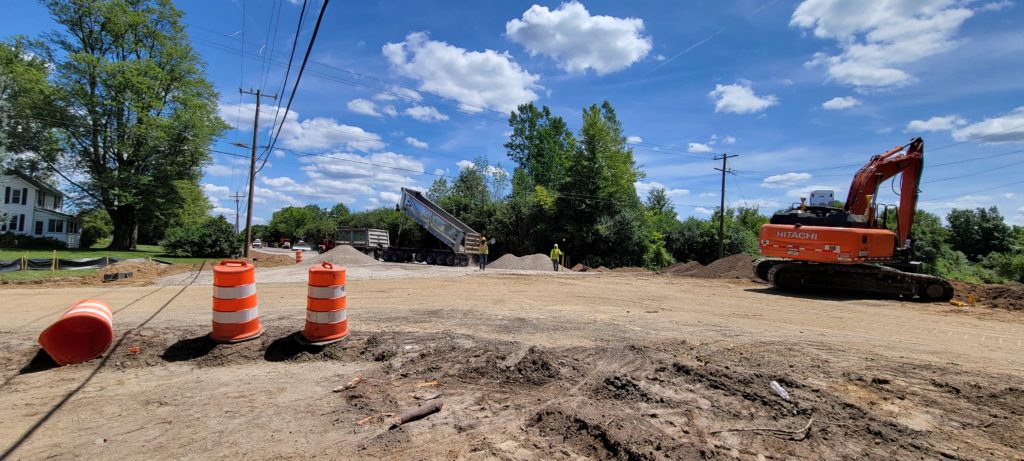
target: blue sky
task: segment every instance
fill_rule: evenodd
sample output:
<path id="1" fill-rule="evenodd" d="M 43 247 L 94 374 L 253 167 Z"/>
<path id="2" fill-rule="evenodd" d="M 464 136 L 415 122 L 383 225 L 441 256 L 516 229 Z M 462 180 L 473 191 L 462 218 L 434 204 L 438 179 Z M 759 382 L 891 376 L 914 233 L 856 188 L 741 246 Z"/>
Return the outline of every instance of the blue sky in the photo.
<path id="1" fill-rule="evenodd" d="M 682 217 L 707 215 L 718 202 L 719 177 L 713 155 L 724 152 L 740 155 L 729 164 L 737 172 L 727 180 L 729 205 L 759 205 L 767 213 L 796 201 L 812 189 L 833 189 L 841 200 L 854 173 L 869 157 L 921 135 L 926 141 L 926 171 L 922 182 L 921 207 L 944 215 L 951 207 L 998 206 L 1009 222 L 1024 224 L 1024 9 L 1024 5 L 1004 0 L 881 0 L 867 3 L 836 0 L 743 0 L 732 2 L 394 2 L 336 2 L 329 4 L 310 61 L 275 150 L 257 180 L 255 214 L 257 224 L 285 205 L 344 203 L 355 210 L 395 204 L 401 186 L 425 188 L 440 175 L 456 175 L 461 165 L 481 155 L 511 171 L 504 149 L 508 111 L 521 101 L 547 105 L 578 129 L 581 107 L 607 99 L 613 104 L 647 177 L 636 186 L 642 194 L 652 187 L 667 187 Z M 279 94 L 302 0 L 178 1 L 195 48 L 206 59 L 208 74 L 220 93 L 221 115 L 234 127 L 215 146 L 214 161 L 205 171 L 203 185 L 217 212 L 233 217 L 232 192 L 246 190 L 247 151 L 230 143 L 250 143 L 254 97 L 238 95 L 238 87 Z M 7 34 L 37 35 L 54 27 L 39 3 L 23 0 L 7 3 L 0 27 Z M 309 0 L 296 55 L 296 67 L 309 40 L 321 0 Z M 277 102 L 265 99 L 261 117 L 260 145 L 268 141 Z M 896 203 L 893 193 L 882 193 L 880 202 Z"/>

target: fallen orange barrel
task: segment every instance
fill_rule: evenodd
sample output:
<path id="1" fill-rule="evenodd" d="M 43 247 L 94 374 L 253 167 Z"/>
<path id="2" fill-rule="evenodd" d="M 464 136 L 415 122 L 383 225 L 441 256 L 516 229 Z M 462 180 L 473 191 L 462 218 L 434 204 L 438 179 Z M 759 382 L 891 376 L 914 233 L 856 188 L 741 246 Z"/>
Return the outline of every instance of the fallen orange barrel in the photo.
<path id="1" fill-rule="evenodd" d="M 308 288 L 306 322 L 302 335 L 305 340 L 313 344 L 320 345 L 332 343 L 344 339 L 348 334 L 348 325 L 346 312 L 347 298 L 345 293 L 346 271 L 344 267 L 334 267 L 330 262 L 324 262 L 318 266 L 310 267 L 308 274 Z"/>
<path id="2" fill-rule="evenodd" d="M 301 250 L 296 250 L 295 253 L 296 263 L 300 263 L 303 262 L 303 251 Z"/>
<path id="3" fill-rule="evenodd" d="M 238 342 L 258 337 L 263 332 L 259 317 L 255 280 L 255 266 L 245 261 L 235 260 L 225 260 L 214 266 L 213 316 L 211 338 L 218 342 Z"/>
<path id="4" fill-rule="evenodd" d="M 113 339 L 112 312 L 106 303 L 96 300 L 81 300 L 72 304 L 59 320 L 42 332 L 38 341 L 47 354 L 59 365 L 73 364 L 90 360 L 99 356 L 108 349 Z"/>

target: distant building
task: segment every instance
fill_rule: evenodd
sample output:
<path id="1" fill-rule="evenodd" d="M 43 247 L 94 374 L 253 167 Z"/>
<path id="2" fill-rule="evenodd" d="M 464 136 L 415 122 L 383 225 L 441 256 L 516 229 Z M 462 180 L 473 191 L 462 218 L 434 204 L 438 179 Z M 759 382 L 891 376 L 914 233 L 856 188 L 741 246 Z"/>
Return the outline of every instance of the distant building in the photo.
<path id="1" fill-rule="evenodd" d="M 26 174 L 13 170 L 8 170 L 0 175 L 0 188 L 3 192 L 3 200 L 0 204 L 0 233 L 12 233 L 18 235 L 30 235 L 36 237 L 49 237 L 66 243 L 69 248 L 79 248 L 81 233 L 81 219 L 63 212 L 64 196 L 59 190 Z"/>

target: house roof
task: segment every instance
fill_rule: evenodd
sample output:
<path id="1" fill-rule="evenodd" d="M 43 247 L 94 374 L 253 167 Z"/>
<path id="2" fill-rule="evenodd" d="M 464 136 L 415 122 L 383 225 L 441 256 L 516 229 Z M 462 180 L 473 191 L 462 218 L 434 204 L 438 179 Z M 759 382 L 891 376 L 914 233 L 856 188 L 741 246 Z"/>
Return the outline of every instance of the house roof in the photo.
<path id="1" fill-rule="evenodd" d="M 11 169 L 9 169 L 4 173 L 19 177 L 39 189 L 44 190 L 49 193 L 54 194 L 59 196 L 63 196 L 63 193 L 57 189 L 41 181 L 19 171 Z"/>
<path id="2" fill-rule="evenodd" d="M 81 218 L 77 217 L 73 215 L 49 209 L 39 207 L 35 207 L 36 212 L 43 214 L 48 214 L 53 215 L 59 217 L 77 221 L 81 221 Z"/>

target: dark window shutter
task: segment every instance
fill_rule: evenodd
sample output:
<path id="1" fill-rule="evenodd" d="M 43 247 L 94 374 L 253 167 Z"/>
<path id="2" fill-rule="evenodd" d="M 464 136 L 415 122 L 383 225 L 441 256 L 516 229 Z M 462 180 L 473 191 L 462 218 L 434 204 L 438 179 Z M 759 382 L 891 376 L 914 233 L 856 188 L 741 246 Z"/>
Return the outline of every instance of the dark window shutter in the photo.
<path id="1" fill-rule="evenodd" d="M 27 204 L 27 194 L 28 190 L 27 188 L 23 188 L 22 191 L 21 204 L 23 205 Z"/>
<path id="2" fill-rule="evenodd" d="M 25 215 L 23 214 L 20 215 L 19 224 L 19 232 L 23 232 L 24 231 L 25 219 Z"/>
<path id="3" fill-rule="evenodd" d="M 11 188 L 8 186 L 9 187 L 5 187 L 5 194 L 4 203 L 6 204 L 10 203 Z"/>

